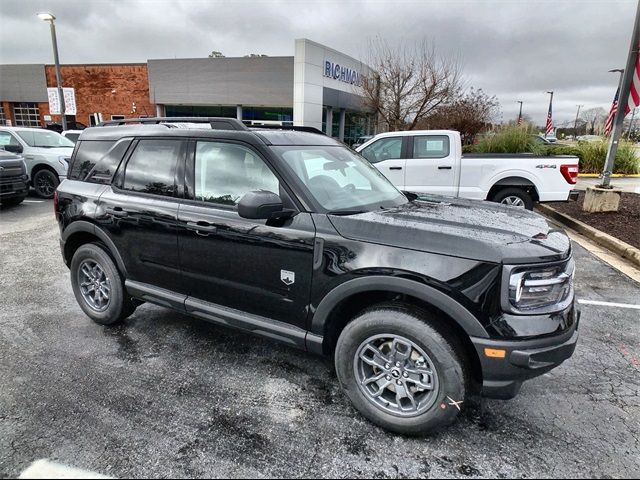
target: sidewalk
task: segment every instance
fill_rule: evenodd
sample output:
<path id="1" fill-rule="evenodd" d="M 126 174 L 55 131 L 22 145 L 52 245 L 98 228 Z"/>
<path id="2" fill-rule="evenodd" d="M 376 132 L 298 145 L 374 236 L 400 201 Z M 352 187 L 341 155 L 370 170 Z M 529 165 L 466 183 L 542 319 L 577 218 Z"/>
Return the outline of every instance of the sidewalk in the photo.
<path id="1" fill-rule="evenodd" d="M 636 193 L 640 193 L 640 177 L 617 177 L 611 179 L 611 184 L 625 192 Z M 589 177 L 579 176 L 578 181 L 576 185 L 576 189 L 585 191 L 588 186 L 594 186 L 602 182 L 598 177 Z"/>

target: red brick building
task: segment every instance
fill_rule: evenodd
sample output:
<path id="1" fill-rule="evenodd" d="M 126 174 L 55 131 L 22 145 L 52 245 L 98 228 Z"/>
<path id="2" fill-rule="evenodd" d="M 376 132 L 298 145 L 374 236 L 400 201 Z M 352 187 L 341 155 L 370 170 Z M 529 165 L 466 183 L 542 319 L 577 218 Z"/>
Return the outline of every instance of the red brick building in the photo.
<path id="1" fill-rule="evenodd" d="M 152 116 L 156 114 L 155 106 L 149 101 L 149 85 L 146 62 L 139 64 L 106 64 L 62 65 L 61 72 L 64 87 L 71 87 L 75 89 L 77 112 L 75 116 L 67 116 L 68 120 L 73 120 L 90 126 L 92 114 L 100 114 L 105 121 L 114 118 L 137 116 Z M 2 107 L 0 114 L 0 124 L 10 124 L 16 126 L 44 126 L 48 123 L 60 121 L 60 115 L 50 115 L 46 87 L 56 87 L 55 69 L 54 65 L 0 65 L 0 100 Z"/>

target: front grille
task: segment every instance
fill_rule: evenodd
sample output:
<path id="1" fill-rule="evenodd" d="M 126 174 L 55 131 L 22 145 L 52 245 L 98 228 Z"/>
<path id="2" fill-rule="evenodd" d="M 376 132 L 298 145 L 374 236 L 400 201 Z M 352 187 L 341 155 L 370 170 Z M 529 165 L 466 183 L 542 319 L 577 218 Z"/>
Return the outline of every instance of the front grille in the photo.
<path id="1" fill-rule="evenodd" d="M 0 179 L 4 180 L 5 178 L 16 177 L 20 177 L 23 173 L 23 171 L 21 167 L 17 166 L 13 167 L 3 167 L 3 168 L 0 172 Z"/>

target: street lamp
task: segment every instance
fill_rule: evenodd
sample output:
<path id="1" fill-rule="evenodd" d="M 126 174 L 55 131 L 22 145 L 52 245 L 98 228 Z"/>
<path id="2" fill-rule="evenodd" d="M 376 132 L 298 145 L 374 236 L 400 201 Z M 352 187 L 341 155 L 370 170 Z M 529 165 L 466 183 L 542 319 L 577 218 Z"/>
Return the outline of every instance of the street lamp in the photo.
<path id="1" fill-rule="evenodd" d="M 65 105 L 64 97 L 63 93 L 61 75 L 58 51 L 55 24 L 56 17 L 52 14 L 48 12 L 37 13 L 37 15 L 41 20 L 49 22 L 50 26 L 52 41 L 56 76 L 56 80 L 58 92 L 62 127 L 63 131 L 68 129 L 67 128 Z"/>
<path id="2" fill-rule="evenodd" d="M 574 125 L 574 140 L 577 140 L 577 123 L 579 116 L 579 114 L 581 107 L 585 106 L 583 105 L 577 105 L 577 111 L 575 120 Z"/>

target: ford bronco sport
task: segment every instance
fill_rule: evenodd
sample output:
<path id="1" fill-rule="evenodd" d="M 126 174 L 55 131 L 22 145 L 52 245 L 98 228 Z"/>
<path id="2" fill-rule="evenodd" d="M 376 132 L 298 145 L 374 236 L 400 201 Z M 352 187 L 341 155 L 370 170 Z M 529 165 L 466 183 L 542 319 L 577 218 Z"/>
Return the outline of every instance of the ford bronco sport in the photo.
<path id="1" fill-rule="evenodd" d="M 574 302 L 574 265 L 569 238 L 538 215 L 522 209 L 474 201 L 433 196 L 418 200 L 415 194 L 400 192 L 371 164 L 339 142 L 307 129 L 250 129 L 235 119 L 205 119 L 211 126 L 194 124 L 202 119 L 162 118 L 111 122 L 82 132 L 73 154 L 67 179 L 59 185 L 54 203 L 61 234 L 61 247 L 78 304 L 98 324 L 110 325 L 125 319 L 144 301 L 164 306 L 216 323 L 275 339 L 313 353 L 334 356 L 338 381 L 356 408 L 367 418 L 386 429 L 406 434 L 426 434 L 455 420 L 471 393 L 506 399 L 517 394 L 523 381 L 547 372 L 571 356 L 576 346 L 579 315 Z"/>

